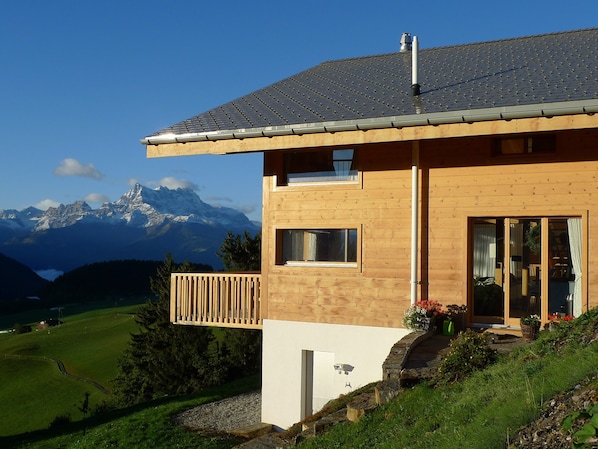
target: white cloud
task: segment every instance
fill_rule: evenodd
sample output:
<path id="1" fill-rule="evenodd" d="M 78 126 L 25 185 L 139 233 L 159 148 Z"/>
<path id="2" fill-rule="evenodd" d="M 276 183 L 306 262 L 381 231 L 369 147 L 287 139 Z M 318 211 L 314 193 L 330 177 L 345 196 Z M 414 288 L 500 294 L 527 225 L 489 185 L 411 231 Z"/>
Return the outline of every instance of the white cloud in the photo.
<path id="1" fill-rule="evenodd" d="M 236 208 L 238 210 L 243 213 L 243 214 L 248 215 L 256 211 L 257 207 L 254 205 L 244 205 Z"/>
<path id="2" fill-rule="evenodd" d="M 198 185 L 188 180 L 183 179 L 179 179 L 172 177 L 163 177 L 160 181 L 152 183 L 157 186 L 163 186 L 169 188 L 169 189 L 188 188 L 194 191 L 200 190 L 199 189 Z"/>
<path id="3" fill-rule="evenodd" d="M 59 166 L 54 169 L 54 174 L 58 176 L 77 176 L 90 178 L 98 180 L 102 179 L 105 176 L 97 170 L 91 163 L 83 164 L 77 160 L 73 158 L 66 158 L 60 162 Z"/>
<path id="4" fill-rule="evenodd" d="M 233 205 L 229 204 L 227 205 L 222 203 L 230 203 L 234 202 L 229 198 L 225 197 L 220 197 L 212 196 L 206 199 L 206 200 L 211 206 L 216 207 L 228 207 L 236 210 L 246 215 L 251 214 L 257 210 L 258 210 L 258 206 L 254 205 Z"/>
<path id="5" fill-rule="evenodd" d="M 98 193 L 91 193 L 86 196 L 85 196 L 84 200 L 89 203 L 102 203 L 102 204 L 109 201 L 109 199 L 106 195 Z"/>
<path id="6" fill-rule="evenodd" d="M 50 199 L 45 199 L 34 205 L 35 208 L 42 210 L 46 210 L 51 207 L 57 207 L 61 204 L 60 203 Z"/>
<path id="7" fill-rule="evenodd" d="M 210 196 L 205 199 L 205 200 L 211 202 L 216 203 L 220 204 L 219 203 L 223 202 L 232 203 L 233 201 L 231 198 L 227 197 L 214 196 Z"/>

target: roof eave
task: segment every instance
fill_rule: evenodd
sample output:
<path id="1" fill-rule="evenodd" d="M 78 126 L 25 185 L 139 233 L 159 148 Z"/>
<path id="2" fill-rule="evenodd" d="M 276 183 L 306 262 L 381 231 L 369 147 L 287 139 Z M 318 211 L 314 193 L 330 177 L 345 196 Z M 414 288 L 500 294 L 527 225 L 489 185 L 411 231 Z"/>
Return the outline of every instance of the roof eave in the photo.
<path id="1" fill-rule="evenodd" d="M 598 112 L 598 99 L 584 100 L 490 108 L 419 114 L 351 120 L 329 121 L 317 123 L 299 124 L 207 132 L 203 133 L 163 134 L 148 136 L 140 141 L 145 145 L 153 145 L 237 139 L 239 140 L 260 137 L 270 137 L 286 135 L 300 135 L 318 133 L 332 133 L 346 131 L 393 128 L 461 123 L 471 123 L 485 121 L 508 120 L 523 118 L 544 117 L 550 117 L 563 115 L 590 114 Z"/>

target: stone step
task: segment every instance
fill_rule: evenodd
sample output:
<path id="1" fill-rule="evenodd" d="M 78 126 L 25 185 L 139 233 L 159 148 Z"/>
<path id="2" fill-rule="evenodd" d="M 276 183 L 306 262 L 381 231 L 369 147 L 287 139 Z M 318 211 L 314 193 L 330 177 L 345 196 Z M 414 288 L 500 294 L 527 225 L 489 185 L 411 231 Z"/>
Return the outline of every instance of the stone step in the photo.
<path id="1" fill-rule="evenodd" d="M 375 409 L 377 406 L 375 395 L 371 393 L 365 393 L 358 396 L 351 401 L 347 406 L 346 415 L 348 420 L 352 422 L 357 422 L 364 416 L 368 413 Z"/>
<path id="2" fill-rule="evenodd" d="M 247 426 L 229 432 L 234 435 L 249 439 L 257 438 L 272 432 L 272 424 L 262 423 L 259 423 Z"/>

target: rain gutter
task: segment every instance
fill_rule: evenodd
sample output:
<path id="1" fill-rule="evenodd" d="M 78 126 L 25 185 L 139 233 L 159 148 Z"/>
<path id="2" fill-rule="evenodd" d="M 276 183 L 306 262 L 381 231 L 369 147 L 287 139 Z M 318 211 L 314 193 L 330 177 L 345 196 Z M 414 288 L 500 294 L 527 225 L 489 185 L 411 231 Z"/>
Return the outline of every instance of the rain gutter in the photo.
<path id="1" fill-rule="evenodd" d="M 593 114 L 598 112 L 598 99 L 549 103 L 443 112 L 417 114 L 352 120 L 317 122 L 319 123 L 299 124 L 206 132 L 200 133 L 186 133 L 180 134 L 168 133 L 149 136 L 140 141 L 145 145 L 153 145 L 207 141 L 223 140 L 310 134 L 317 133 L 331 133 L 348 131 L 393 128 L 477 122 L 542 117 L 550 117 L 564 115 Z"/>

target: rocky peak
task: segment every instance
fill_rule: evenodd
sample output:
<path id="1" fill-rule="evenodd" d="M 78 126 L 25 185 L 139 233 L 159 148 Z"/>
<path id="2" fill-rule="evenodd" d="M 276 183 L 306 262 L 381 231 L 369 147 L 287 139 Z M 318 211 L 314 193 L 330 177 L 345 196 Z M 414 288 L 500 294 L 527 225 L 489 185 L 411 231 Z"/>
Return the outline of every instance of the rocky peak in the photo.
<path id="1" fill-rule="evenodd" d="M 91 222 L 111 224 L 123 224 L 136 227 L 150 227 L 160 225 L 166 222 L 189 222 L 237 228 L 255 228 L 244 214 L 231 208 L 215 207 L 205 204 L 193 190 L 184 188 L 172 189 L 162 186 L 156 189 L 151 189 L 136 183 L 132 188 L 120 197 L 117 201 L 104 203 L 99 209 L 92 209 L 85 201 L 77 201 L 71 204 L 50 208 L 44 212 L 34 208 L 29 208 L 22 211 L 0 210 L 0 224 L 13 228 L 30 229 L 37 231 L 65 227 L 80 223 Z"/>

